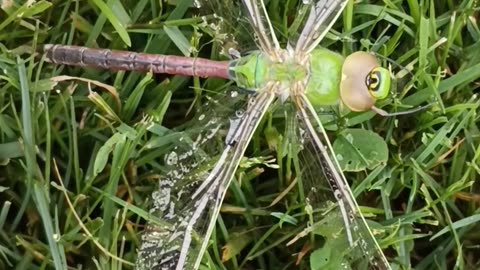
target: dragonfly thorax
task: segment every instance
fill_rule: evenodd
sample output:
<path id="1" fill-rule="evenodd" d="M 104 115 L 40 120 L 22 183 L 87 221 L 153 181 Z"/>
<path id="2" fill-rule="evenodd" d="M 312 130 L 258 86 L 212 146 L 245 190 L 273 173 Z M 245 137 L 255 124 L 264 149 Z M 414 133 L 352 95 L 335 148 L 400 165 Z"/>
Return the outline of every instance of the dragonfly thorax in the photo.
<path id="1" fill-rule="evenodd" d="M 230 67 L 231 78 L 236 82 L 237 86 L 251 90 L 256 90 L 260 89 L 268 83 L 274 83 L 279 84 L 281 89 L 289 89 L 293 84 L 297 84 L 300 82 L 304 82 L 308 79 L 309 71 L 309 66 L 307 65 L 298 63 L 294 57 L 285 57 L 282 59 L 277 61 L 271 60 L 269 56 L 264 54 L 259 51 L 256 51 L 246 56 L 231 62 Z"/>
<path id="2" fill-rule="evenodd" d="M 343 56 L 326 49 L 320 48 L 315 50 L 310 54 L 309 63 L 310 63 L 309 78 L 305 89 L 305 93 L 311 103 L 315 105 L 332 105 L 337 103 L 339 99 L 339 87 L 342 76 L 342 72 Z"/>

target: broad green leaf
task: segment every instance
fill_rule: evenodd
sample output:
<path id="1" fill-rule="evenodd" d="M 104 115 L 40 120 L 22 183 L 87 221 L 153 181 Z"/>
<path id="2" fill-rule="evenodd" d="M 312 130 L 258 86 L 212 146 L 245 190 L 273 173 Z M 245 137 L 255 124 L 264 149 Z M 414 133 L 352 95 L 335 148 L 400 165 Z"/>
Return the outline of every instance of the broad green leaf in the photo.
<path id="1" fill-rule="evenodd" d="M 385 162 L 388 160 L 388 147 L 385 141 L 377 134 L 371 131 L 362 129 L 346 129 L 340 133 L 340 134 L 333 144 L 333 149 L 337 159 L 343 171 L 352 171 L 350 172 L 361 171 L 367 169 L 372 169 Z"/>
<path id="2" fill-rule="evenodd" d="M 322 224 L 315 224 L 316 228 L 313 233 L 324 236 L 325 241 L 322 247 L 314 251 L 310 257 L 310 263 L 311 269 L 320 270 L 350 269 L 350 265 L 345 264 L 345 257 L 349 256 L 349 247 L 346 238 L 343 221 L 340 215 L 332 213 L 328 215 Z"/>
<path id="3" fill-rule="evenodd" d="M 318 249 L 313 252 L 312 253 L 310 259 L 310 266 L 312 270 L 316 270 L 323 269 L 328 266 L 332 257 L 332 250 L 327 245 L 326 247 Z"/>
<path id="4" fill-rule="evenodd" d="M 310 263 L 311 269 L 320 270 L 330 270 L 343 269 L 348 270 L 352 267 L 346 262 L 345 257 L 348 257 L 349 253 L 348 250 L 350 249 L 345 244 L 345 240 L 340 238 L 331 237 L 326 239 L 325 244 L 320 248 L 314 251 L 310 257 Z"/>

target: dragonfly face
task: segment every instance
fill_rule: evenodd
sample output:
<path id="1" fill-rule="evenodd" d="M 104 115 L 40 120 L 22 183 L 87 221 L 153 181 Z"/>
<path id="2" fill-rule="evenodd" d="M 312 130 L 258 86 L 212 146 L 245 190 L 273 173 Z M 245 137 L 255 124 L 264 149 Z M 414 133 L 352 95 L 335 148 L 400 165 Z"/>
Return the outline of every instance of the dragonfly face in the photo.
<path id="1" fill-rule="evenodd" d="M 366 111 L 371 109 L 374 105 L 376 100 L 386 98 L 389 92 L 390 86 L 390 76 L 388 70 L 380 66 L 375 56 L 365 52 L 357 52 L 348 56 L 345 60 L 342 67 L 342 79 L 340 85 L 340 94 L 342 102 L 353 111 Z"/>

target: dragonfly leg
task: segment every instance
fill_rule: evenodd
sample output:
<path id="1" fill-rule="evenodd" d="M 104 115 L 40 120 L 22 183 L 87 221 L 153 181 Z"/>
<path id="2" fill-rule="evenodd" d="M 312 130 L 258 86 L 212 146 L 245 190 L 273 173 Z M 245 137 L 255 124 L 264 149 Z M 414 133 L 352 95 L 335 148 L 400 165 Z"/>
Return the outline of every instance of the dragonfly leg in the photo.
<path id="1" fill-rule="evenodd" d="M 345 202 L 343 198 L 342 197 L 340 190 L 336 190 L 334 193 L 337 198 L 339 206 L 342 216 L 344 223 L 348 241 L 351 246 L 353 246 L 353 240 L 352 233 L 350 230 L 351 226 L 350 216 L 351 216 L 348 212 L 347 214 L 347 210 L 345 206 Z"/>
<path id="2" fill-rule="evenodd" d="M 228 53 L 231 59 L 233 60 L 240 59 L 241 57 L 241 53 L 237 50 L 233 48 L 229 48 L 228 51 Z"/>
<path id="3" fill-rule="evenodd" d="M 390 117 L 395 116 L 412 114 L 425 109 L 426 109 L 434 104 L 428 104 L 424 106 L 422 106 L 405 111 L 391 113 L 387 112 L 386 111 L 374 106 L 372 106 L 371 110 L 380 115 L 386 117 Z"/>

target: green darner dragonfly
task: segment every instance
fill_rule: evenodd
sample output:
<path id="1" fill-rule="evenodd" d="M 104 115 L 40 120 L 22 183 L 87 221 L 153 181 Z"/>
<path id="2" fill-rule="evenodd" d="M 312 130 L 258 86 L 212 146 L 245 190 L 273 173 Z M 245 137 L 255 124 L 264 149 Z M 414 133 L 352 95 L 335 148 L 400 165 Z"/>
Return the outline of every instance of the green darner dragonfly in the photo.
<path id="1" fill-rule="evenodd" d="M 244 7 L 260 49 L 238 59 L 220 62 L 204 59 L 92 49 L 73 46 L 45 45 L 44 50 L 49 61 L 54 63 L 95 67 L 122 70 L 134 70 L 204 77 L 216 77 L 234 80 L 239 87 L 249 90 L 253 94 L 245 95 L 235 91 L 230 92 L 226 100 L 209 102 L 210 110 L 223 109 L 236 112 L 229 120 L 219 119 L 207 113 L 202 113 L 195 119 L 206 131 L 190 138 L 181 138 L 185 146 L 176 148 L 166 156 L 165 162 L 171 169 L 164 179 L 160 180 L 159 189 L 153 195 L 152 214 L 162 221 L 151 225 L 144 235 L 137 261 L 137 269 L 197 269 L 201 262 L 227 189 L 256 129 L 268 110 L 284 110 L 288 127 L 286 136 L 296 148 L 300 160 L 301 170 L 297 172 L 300 193 L 299 198 L 304 201 L 307 209 L 311 209 L 311 226 L 332 228 L 340 224 L 331 236 L 323 235 L 332 252 L 338 253 L 337 260 L 329 260 L 327 269 L 390 269 L 389 264 L 366 223 L 345 178 L 334 157 L 331 146 L 315 110 L 316 105 L 336 105 L 340 99 L 352 111 L 373 110 L 382 115 L 389 115 L 374 106 L 376 100 L 385 98 L 389 94 L 390 82 L 389 72 L 380 66 L 374 56 L 365 52 L 357 52 L 344 59 L 341 55 L 317 46 L 340 15 L 347 2 L 343 0 L 305 1 L 299 9 L 307 15 L 299 35 L 291 39 L 285 49 L 281 47 L 266 13 L 263 0 L 243 0 Z M 212 155 L 215 135 L 227 129 L 222 145 L 223 150 L 216 155 Z M 312 210 L 329 208 L 329 214 L 318 213 Z"/>

